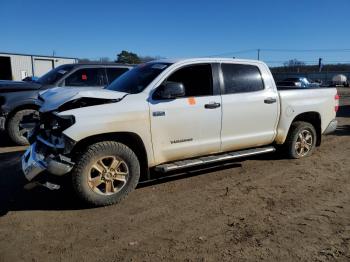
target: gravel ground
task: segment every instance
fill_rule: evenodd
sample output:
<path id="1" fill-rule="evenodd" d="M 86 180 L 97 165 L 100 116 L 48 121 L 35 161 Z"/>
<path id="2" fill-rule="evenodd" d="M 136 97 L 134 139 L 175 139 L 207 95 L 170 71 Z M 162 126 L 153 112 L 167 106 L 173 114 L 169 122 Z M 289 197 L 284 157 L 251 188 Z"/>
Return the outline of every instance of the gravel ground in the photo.
<path id="1" fill-rule="evenodd" d="M 21 190 L 24 182 L 18 161 L 24 147 L 14 147 L 2 136 L 0 154 L 0 261 L 206 261 L 255 261 L 259 260 L 276 261 L 350 261 L 350 104 L 350 92 L 342 88 L 342 106 L 338 114 L 339 126 L 335 133 L 325 137 L 322 146 L 316 150 L 312 157 L 300 160 L 287 160 L 280 157 L 277 153 L 238 161 L 233 163 L 194 170 L 141 185 L 120 204 L 104 208 L 85 209 L 77 202 L 69 190 L 51 191 L 40 189 L 29 191 Z"/>

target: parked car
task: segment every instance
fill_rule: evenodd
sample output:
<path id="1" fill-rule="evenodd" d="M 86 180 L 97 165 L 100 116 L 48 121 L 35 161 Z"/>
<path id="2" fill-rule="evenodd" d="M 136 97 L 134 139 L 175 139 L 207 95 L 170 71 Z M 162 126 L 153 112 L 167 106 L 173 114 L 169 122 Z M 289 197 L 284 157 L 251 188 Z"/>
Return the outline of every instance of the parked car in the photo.
<path id="1" fill-rule="evenodd" d="M 275 151 L 277 146 L 282 146 L 290 158 L 303 158 L 311 155 L 315 148 L 321 144 L 321 135 L 334 131 L 337 125 L 336 116 L 339 99 L 335 88 L 325 88 L 278 91 L 268 67 L 262 62 L 258 61 L 231 59 L 197 59 L 163 60 L 147 63 L 137 67 L 124 74 L 105 89 L 92 93 L 86 90 L 77 88 L 56 88 L 43 93 L 40 98 L 43 102 L 40 112 L 42 116 L 30 138 L 31 145 L 22 158 L 22 169 L 25 177 L 33 183 L 54 184 L 46 175 L 56 176 L 71 175 L 73 186 L 79 197 L 91 205 L 100 206 L 117 203 L 136 187 L 141 176 L 148 179 L 150 168 L 160 172 L 166 172 L 211 163 L 271 152 Z"/>
<path id="2" fill-rule="evenodd" d="M 297 87 L 304 88 L 315 87 L 319 87 L 320 85 L 320 84 L 309 79 L 305 77 L 294 77 L 290 78 L 287 78 L 282 81 L 277 82 L 277 86 L 286 87 Z"/>
<path id="3" fill-rule="evenodd" d="M 24 127 L 20 124 L 25 116 L 33 113 L 37 111 L 40 105 L 37 99 L 39 92 L 54 87 L 59 86 L 80 87 L 98 87 L 102 88 L 109 84 L 118 77 L 130 69 L 132 67 L 123 65 L 111 64 L 67 64 L 58 67 L 52 70 L 43 76 L 36 80 L 26 81 L 0 81 L 0 130 L 5 130 L 13 142 L 19 145 L 25 145 L 28 143 L 26 135 L 30 129 Z"/>

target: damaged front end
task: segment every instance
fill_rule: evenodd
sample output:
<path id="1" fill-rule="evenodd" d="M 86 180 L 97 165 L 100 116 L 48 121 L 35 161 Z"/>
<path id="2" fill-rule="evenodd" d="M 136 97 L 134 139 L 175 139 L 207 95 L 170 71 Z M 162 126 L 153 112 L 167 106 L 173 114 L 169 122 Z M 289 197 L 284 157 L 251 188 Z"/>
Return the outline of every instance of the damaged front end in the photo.
<path id="1" fill-rule="evenodd" d="M 80 109 L 85 107 L 96 106 L 104 104 L 119 102 L 129 94 L 107 90 L 92 88 L 69 88 L 57 87 L 41 92 L 38 98 L 38 103 L 40 103 L 40 113 L 31 115 L 23 119 L 22 126 L 30 130 L 28 134 L 28 139 L 31 145 L 22 157 L 22 169 L 26 178 L 33 183 L 43 174 L 50 174 L 56 178 L 64 175 L 70 172 L 74 165 L 72 158 L 72 151 L 77 141 L 74 141 L 64 134 L 64 131 L 76 123 L 73 115 L 65 115 L 61 112 L 67 112 L 71 110 Z"/>
<path id="2" fill-rule="evenodd" d="M 57 176 L 61 176 L 70 172 L 74 165 L 71 159 L 71 152 L 75 144 L 73 140 L 62 133 L 76 122 L 73 116 L 59 116 L 57 112 L 45 112 L 47 113 L 42 113 L 38 116 L 32 115 L 32 124 L 36 127 L 27 135 L 31 145 L 30 146 L 22 157 L 22 169 L 28 181 L 33 181 L 40 174 L 46 171 L 50 174 Z"/>

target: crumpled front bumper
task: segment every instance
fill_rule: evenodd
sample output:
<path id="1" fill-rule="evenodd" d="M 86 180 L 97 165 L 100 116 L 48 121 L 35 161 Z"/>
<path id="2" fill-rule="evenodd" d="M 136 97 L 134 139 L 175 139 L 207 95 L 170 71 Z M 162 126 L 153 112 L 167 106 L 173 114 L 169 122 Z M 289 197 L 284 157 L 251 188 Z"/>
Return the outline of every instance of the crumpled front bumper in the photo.
<path id="1" fill-rule="evenodd" d="M 41 154 L 36 152 L 36 143 L 34 143 L 28 148 L 22 157 L 21 161 L 22 163 L 22 170 L 27 180 L 30 181 L 42 172 L 47 169 L 47 164 L 46 164 L 44 155 Z"/>
<path id="2" fill-rule="evenodd" d="M 61 155 L 57 155 L 55 156 L 51 154 L 47 156 L 37 150 L 37 141 L 28 148 L 22 157 L 22 170 L 27 180 L 30 181 L 34 179 L 37 176 L 44 171 L 46 171 L 54 175 L 61 176 L 70 172 L 74 165 L 69 159 Z"/>

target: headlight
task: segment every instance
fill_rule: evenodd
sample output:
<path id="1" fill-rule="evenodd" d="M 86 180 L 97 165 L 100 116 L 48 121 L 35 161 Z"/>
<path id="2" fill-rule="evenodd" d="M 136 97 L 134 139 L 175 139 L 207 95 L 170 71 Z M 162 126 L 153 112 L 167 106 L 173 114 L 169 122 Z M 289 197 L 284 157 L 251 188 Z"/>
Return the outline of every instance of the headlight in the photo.
<path id="1" fill-rule="evenodd" d="M 61 116 L 56 113 L 50 113 L 42 113 L 40 116 L 40 129 L 44 131 L 49 136 L 50 133 L 53 133 L 55 135 L 61 135 L 62 132 L 71 126 L 75 123 L 75 119 L 74 116 L 70 115 L 65 116 Z"/>
<path id="2" fill-rule="evenodd" d="M 56 114 L 53 115 L 56 116 L 52 119 L 50 125 L 52 130 L 64 131 L 75 123 L 75 120 L 74 116 L 70 115 L 64 116 L 60 116 Z"/>

